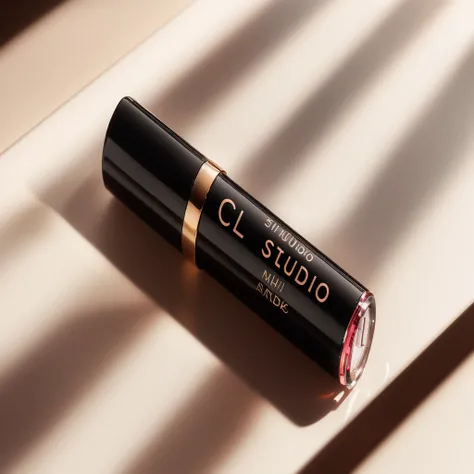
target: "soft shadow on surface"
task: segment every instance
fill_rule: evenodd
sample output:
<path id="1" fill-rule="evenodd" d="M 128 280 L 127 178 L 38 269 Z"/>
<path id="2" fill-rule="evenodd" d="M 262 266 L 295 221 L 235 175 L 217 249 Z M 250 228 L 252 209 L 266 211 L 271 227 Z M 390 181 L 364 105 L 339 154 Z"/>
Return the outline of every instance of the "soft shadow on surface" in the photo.
<path id="1" fill-rule="evenodd" d="M 284 178 L 287 170 L 302 162 L 306 148 L 321 139 L 325 132 L 345 109 L 349 101 L 374 79 L 401 49 L 408 46 L 415 36 L 422 33 L 423 29 L 446 2 L 445 0 L 437 0 L 429 2 L 418 2 L 410 0 L 404 0 L 362 44 L 353 55 L 336 70 L 322 87 L 317 89 L 305 101 L 301 108 L 285 122 L 279 131 L 272 135 L 275 137 L 258 149 L 247 159 L 249 164 L 239 177 L 249 190 L 261 198 L 276 189 Z"/>
<path id="2" fill-rule="evenodd" d="M 0 267 L 4 271 L 7 262 L 15 259 L 17 252 L 25 252 L 26 247 L 30 244 L 34 244 L 39 235 L 47 228 L 47 217 L 43 209 L 38 206 L 17 212 L 13 218 L 7 220 L 0 228 Z"/>
<path id="3" fill-rule="evenodd" d="M 253 415 L 257 413 L 260 406 L 256 397 L 247 389 L 243 388 L 238 379 L 222 368 L 211 375 L 210 381 L 199 387 L 189 404 L 178 410 L 176 414 L 143 451 L 124 472 L 128 474 L 152 474 L 156 473 L 179 474 L 191 473 L 195 474 L 213 472 L 239 444 L 245 437 L 247 430 L 251 429 Z"/>
<path id="4" fill-rule="evenodd" d="M 34 22 L 66 0 L 15 0 L 13 1 L 4 1 L 0 2 L 0 47 Z"/>
<path id="5" fill-rule="evenodd" d="M 474 352 L 474 303 L 459 317 L 367 407 L 342 431 L 302 470 L 300 474 L 321 473 L 341 474 L 351 472 L 385 439 L 436 389 Z"/>
<path id="6" fill-rule="evenodd" d="M 81 161 L 81 166 L 68 175 L 75 176 L 75 183 L 82 183 L 74 193 L 66 179 L 39 197 L 68 221 L 139 287 L 151 296 L 242 378 L 296 423 L 304 425 L 314 422 L 336 407 L 331 395 L 341 392 L 336 382 L 205 274 L 200 274 L 190 279 L 186 264 L 180 255 L 129 212 L 114 201 L 109 210 L 98 209 L 97 203 L 105 193 L 97 164 L 102 151 L 98 148 L 90 158 Z M 165 120 L 176 121 L 179 129 L 185 128 L 187 122 L 234 80 L 236 76 L 294 30 L 314 10 L 321 5 L 322 1 L 300 0 L 297 4 L 276 0 L 197 66 L 162 99 L 152 109 L 160 112 L 170 110 Z M 83 170 L 94 170 L 94 176 L 85 177 Z"/>
<path id="7" fill-rule="evenodd" d="M 218 100 L 224 91 L 232 87 L 232 83 L 242 76 L 246 69 L 263 57 L 280 44 L 299 27 L 301 22 L 308 19 L 315 10 L 325 3 L 321 0 L 274 0 L 253 18 L 209 54 L 198 66 L 194 68 L 155 104 L 147 104 L 151 111 L 172 126 L 183 132 L 189 124 L 198 118 L 200 114 Z"/>
<path id="8" fill-rule="evenodd" d="M 370 282 L 372 275 L 380 265 L 386 254 L 410 227 L 409 225 L 420 209 L 434 194 L 463 156 L 467 144 L 471 140 L 474 127 L 474 51 L 470 51 L 445 88 L 406 139 L 389 158 L 385 167 L 378 174 L 373 185 L 369 186 L 364 197 L 360 200 L 339 228 L 321 243 L 322 250 L 330 256 L 335 256 L 342 266 L 355 273 L 365 282 Z"/>
<path id="9" fill-rule="evenodd" d="M 54 189 L 40 197 L 67 220 L 119 269 L 185 327 L 248 384 L 297 424 L 306 425 L 315 422 L 338 405 L 333 399 L 341 390 L 339 384 L 287 341 L 204 272 L 197 271 L 173 248 L 116 200 L 108 196 L 99 172 L 84 178 L 84 182 L 64 201 L 64 190 Z M 97 203 L 105 199 L 103 209 Z"/>
<path id="10" fill-rule="evenodd" d="M 107 309 L 87 314 L 79 314 L 67 319 L 7 372 L 0 380 L 0 471 L 5 473 L 10 464 L 26 452 L 34 443 L 63 417 L 68 408 L 74 405 L 89 386 L 101 376 L 115 355 L 119 354 L 135 337 L 134 327 L 148 319 L 143 314 L 151 308 L 134 307 Z"/>
<path id="11" fill-rule="evenodd" d="M 74 176 L 77 189 L 68 191 L 66 184 L 58 183 L 39 197 L 60 214 L 118 268 L 193 334 L 246 383 L 261 394 L 296 424 L 305 425 L 313 423 L 338 406 L 333 397 L 340 391 L 337 383 L 204 273 L 193 274 L 181 256 L 137 218 L 111 198 L 108 205 L 102 209 L 97 204 L 106 193 L 101 180 L 98 162 L 101 151 L 98 147 L 91 156 L 80 160 L 80 169 L 77 173 L 65 169 L 65 175 Z M 238 431 L 251 421 L 255 406 L 251 400 L 241 404 L 230 394 L 225 377 L 217 377 L 203 392 L 198 394 L 183 411 L 176 414 L 175 423 L 187 425 L 188 415 L 203 410 L 188 427 L 188 431 L 168 431 L 166 443 L 160 435 L 151 443 L 132 469 L 162 469 L 174 462 L 185 463 L 178 457 L 180 440 L 186 438 L 188 445 L 195 443 L 202 448 L 192 452 L 191 459 L 199 468 L 207 467 L 208 457 L 201 453 L 214 443 L 216 452 L 225 452 L 235 439 L 231 426 Z M 245 31 L 241 31 L 224 49 L 216 54 L 217 60 L 213 56 L 173 90 L 152 109 L 161 113 L 160 106 L 165 111 L 164 116 L 180 128 L 184 128 L 193 115 L 199 113 L 213 94 L 221 92 L 230 80 L 224 75 L 229 65 L 215 73 L 217 83 L 208 85 L 205 80 L 211 73 L 213 67 L 221 67 L 222 58 L 229 54 L 229 60 L 242 48 L 240 40 L 244 41 Z M 369 53 L 376 56 L 375 71 L 383 65 L 383 56 L 392 54 L 407 41 L 405 35 L 398 36 L 388 19 L 391 31 L 386 49 L 380 44 L 381 52 L 377 53 L 367 45 Z M 362 85 L 361 75 L 371 62 L 368 53 L 360 52 L 348 70 L 356 75 L 356 88 Z M 197 439 L 206 428 L 209 416 L 214 417 L 216 428 L 210 431 L 211 442 Z M 329 92 L 350 96 L 350 86 L 336 78 L 337 88 L 328 87 Z M 239 71 L 253 59 L 255 51 L 249 47 L 234 72 Z M 300 123 L 295 126 L 295 138 L 309 136 L 306 126 Z M 267 43 L 277 36 L 273 33 L 260 42 L 260 49 L 268 48 Z M 206 410 L 212 409 L 209 404 L 223 408 L 210 415 Z M 398 15 L 406 16 L 405 9 L 410 10 L 405 2 Z M 84 176 L 84 170 L 93 170 L 93 176 Z M 334 98 L 326 100 L 337 109 Z M 191 104 L 181 109 L 179 102 L 187 103 Z M 205 83 L 205 87 L 199 92 L 199 83 Z M 265 192 L 265 182 L 258 187 Z M 210 391 L 217 396 L 208 398 Z M 258 23 L 253 28 L 257 35 Z M 415 31 L 410 26 L 409 35 Z M 39 434 L 39 429 L 35 429 L 33 434 Z M 186 98 L 186 89 L 191 97 Z"/>
<path id="12" fill-rule="evenodd" d="M 75 191 L 63 188 L 60 182 L 39 197 L 60 214 L 118 268 L 184 326 L 248 384 L 260 393 L 294 422 L 300 425 L 307 425 L 316 421 L 338 405 L 333 400 L 339 389 L 338 384 L 231 295 L 204 273 L 189 276 L 188 265 L 179 254 L 128 211 L 112 199 L 110 206 L 100 210 L 97 203 L 103 198 L 105 193 L 97 164 L 101 149 L 96 149 L 95 155 L 80 161 L 80 169 L 72 172 L 65 170 L 69 176 L 75 176 L 78 187 Z M 389 44 L 379 55 L 388 54 L 403 44 L 407 39 L 394 33 L 392 24 Z M 361 52 L 356 62 L 358 67 L 352 66 L 348 71 L 357 71 L 370 61 L 366 53 Z M 408 21 L 405 3 L 400 14 L 403 21 Z M 190 78 L 206 74 L 199 69 L 196 73 L 190 72 Z M 84 170 L 93 170 L 92 176 L 84 176 Z M 370 53 L 376 54 L 367 44 Z M 233 51 L 224 48 L 227 54 Z M 184 91 L 180 85 L 176 90 Z M 260 189 L 266 189 L 263 182 Z M 202 71 L 210 71 L 203 66 Z M 191 89 L 194 83 L 188 82 Z M 241 30 L 239 37 L 245 34 Z M 242 46 L 231 46 L 238 49 Z M 383 60 L 377 55 L 378 61 Z"/>

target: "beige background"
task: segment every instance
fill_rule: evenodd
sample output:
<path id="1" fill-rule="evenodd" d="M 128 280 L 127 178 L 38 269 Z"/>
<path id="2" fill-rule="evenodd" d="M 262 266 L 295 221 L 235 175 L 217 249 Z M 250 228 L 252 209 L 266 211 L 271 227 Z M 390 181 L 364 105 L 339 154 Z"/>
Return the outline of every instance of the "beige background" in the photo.
<path id="1" fill-rule="evenodd" d="M 473 464 L 471 459 L 474 435 L 473 421 L 474 411 L 472 400 L 474 362 L 472 336 L 474 328 L 474 306 L 472 306 L 437 340 L 438 347 L 431 357 L 431 368 L 427 367 L 423 377 L 430 390 L 431 381 L 435 371 L 446 379 L 408 419 L 362 464 L 357 472 L 370 474 L 383 472 L 394 473 L 404 469 L 410 472 L 446 472 L 467 473 L 472 472 Z M 431 372 L 433 375 L 427 377 L 426 372 Z"/>
<path id="2" fill-rule="evenodd" d="M 438 414 L 442 401 L 465 389 L 458 371 L 442 383 L 464 361 L 460 371 L 469 370 L 470 340 L 456 353 L 458 336 L 439 346 L 431 342 L 454 324 L 458 334 L 470 334 L 464 311 L 473 303 L 474 103 L 474 33 L 470 3 L 440 1 L 331 2 L 264 0 L 255 2 L 199 0 L 121 60 L 3 154 L 0 164 L 0 349 L 0 423 L 2 427 L 0 471 L 46 473 L 281 473 L 296 472 L 315 456 L 312 466 L 323 472 L 346 472 L 364 461 L 372 473 L 399 460 L 399 470 L 410 472 L 413 453 L 400 439 L 423 440 L 423 424 Z M 204 274 L 194 275 L 181 256 L 113 200 L 100 183 L 100 152 L 105 128 L 116 102 L 127 93 L 142 102 L 208 156 L 224 166 L 237 181 L 376 293 L 379 319 L 372 353 L 363 379 L 349 395 L 342 392 L 326 375 Z M 446 421 L 472 438 L 472 412 L 458 408 L 450 419 L 446 407 L 438 426 Z M 430 465 L 446 466 L 445 450 L 431 450 Z M 365 457 L 404 419 L 396 434 L 369 458 Z M 460 448 L 466 457 L 455 466 L 471 473 L 470 454 Z M 426 349 L 429 363 L 413 364 Z M 411 416 L 433 389 L 433 397 Z"/>
<path id="3" fill-rule="evenodd" d="M 0 131 L 0 153 L 20 137 L 136 46 L 183 9 L 191 0 L 158 1 L 154 0 L 40 0 L 34 1 L 18 0 L 13 2 L 5 2 L 1 5 L 0 60 L 0 104 L 2 116 Z"/>

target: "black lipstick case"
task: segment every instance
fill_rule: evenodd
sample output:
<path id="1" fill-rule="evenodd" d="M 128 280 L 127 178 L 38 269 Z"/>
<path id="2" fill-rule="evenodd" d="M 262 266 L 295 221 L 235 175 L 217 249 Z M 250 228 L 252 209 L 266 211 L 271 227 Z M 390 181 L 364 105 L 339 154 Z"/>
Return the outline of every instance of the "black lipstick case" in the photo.
<path id="1" fill-rule="evenodd" d="M 296 346 L 346 386 L 351 387 L 362 374 L 369 352 L 375 325 L 375 302 L 373 296 L 364 286 L 354 279 L 235 183 L 218 166 L 211 162 L 154 116 L 130 98 L 123 98 L 112 116 L 106 135 L 102 163 L 104 184 L 114 195 L 178 250 L 192 249 L 184 252 L 201 269 L 206 271 Z"/>

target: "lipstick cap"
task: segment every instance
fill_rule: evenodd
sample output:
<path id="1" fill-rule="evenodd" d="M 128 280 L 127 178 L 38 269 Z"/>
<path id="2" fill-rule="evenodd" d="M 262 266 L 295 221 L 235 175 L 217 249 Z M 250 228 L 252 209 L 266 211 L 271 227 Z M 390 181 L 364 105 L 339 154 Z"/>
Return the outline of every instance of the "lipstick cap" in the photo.
<path id="1" fill-rule="evenodd" d="M 186 206 L 191 194 L 191 190 L 197 174 L 205 159 L 199 152 L 131 98 L 126 97 L 120 101 L 115 110 L 106 133 L 102 164 L 104 185 L 127 206 L 180 251 L 181 249 L 181 235 Z"/>

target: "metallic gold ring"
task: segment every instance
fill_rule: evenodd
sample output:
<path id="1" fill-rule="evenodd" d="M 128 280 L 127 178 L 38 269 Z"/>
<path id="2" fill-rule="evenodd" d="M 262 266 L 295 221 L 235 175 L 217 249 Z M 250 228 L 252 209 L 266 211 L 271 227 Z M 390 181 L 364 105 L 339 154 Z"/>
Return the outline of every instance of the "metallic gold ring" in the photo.
<path id="1" fill-rule="evenodd" d="M 217 176 L 221 173 L 225 173 L 225 171 L 208 159 L 200 168 L 196 177 L 191 191 L 191 195 L 186 207 L 183 223 L 182 234 L 182 249 L 183 255 L 196 265 L 196 243 L 200 218 L 206 199 L 208 193 Z"/>

